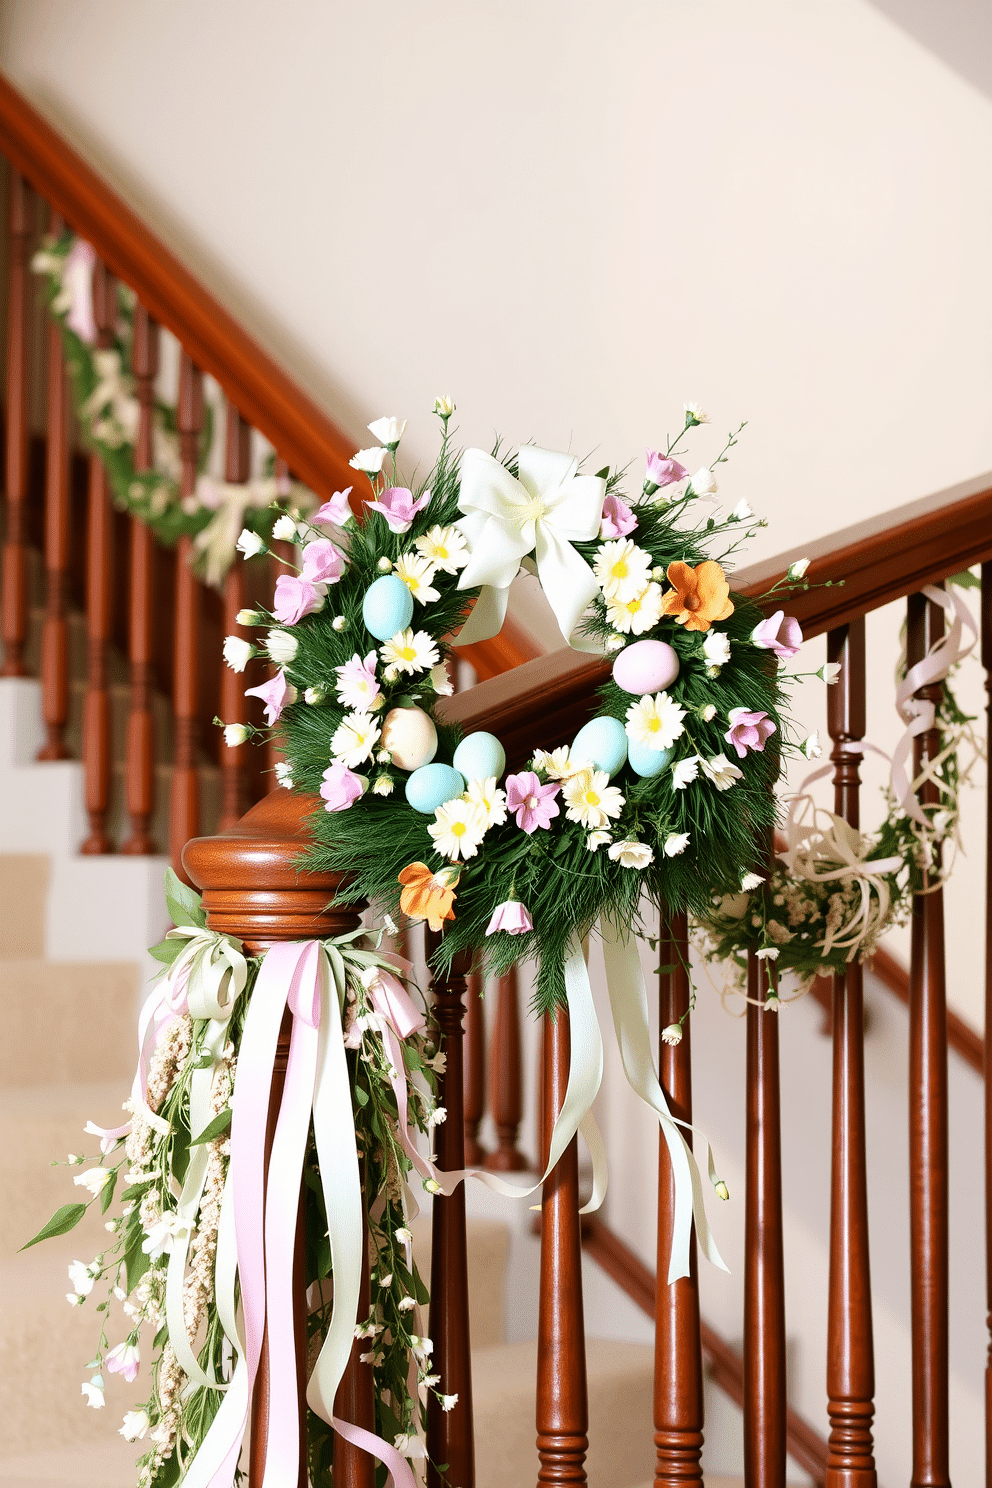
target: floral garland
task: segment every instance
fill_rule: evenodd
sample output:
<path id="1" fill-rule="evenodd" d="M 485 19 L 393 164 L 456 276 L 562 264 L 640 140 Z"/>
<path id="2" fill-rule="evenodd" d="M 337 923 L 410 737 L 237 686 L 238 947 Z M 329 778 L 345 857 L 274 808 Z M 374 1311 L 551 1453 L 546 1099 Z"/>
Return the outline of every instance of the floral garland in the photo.
<path id="1" fill-rule="evenodd" d="M 135 297 L 126 286 L 117 281 L 114 345 L 100 348 L 93 310 L 94 251 L 89 243 L 68 233 L 47 240 L 32 261 L 32 269 L 44 278 L 46 299 L 60 330 L 79 423 L 91 448 L 99 455 L 105 467 L 114 504 L 150 526 L 158 540 L 172 547 L 183 535 L 194 539 L 194 564 L 209 584 L 219 585 L 235 556 L 237 535 L 244 526 L 268 539 L 281 515 L 290 510 L 311 511 L 318 502 L 305 486 L 274 474 L 274 457 L 269 456 L 267 473 L 242 483 L 229 483 L 212 478 L 204 469 L 213 441 L 212 411 L 208 405 L 200 445 L 200 470 L 193 495 L 180 496 L 180 447 L 175 406 L 156 396 L 154 407 L 152 469 L 138 471 L 133 464 L 140 414 L 131 362 Z"/>

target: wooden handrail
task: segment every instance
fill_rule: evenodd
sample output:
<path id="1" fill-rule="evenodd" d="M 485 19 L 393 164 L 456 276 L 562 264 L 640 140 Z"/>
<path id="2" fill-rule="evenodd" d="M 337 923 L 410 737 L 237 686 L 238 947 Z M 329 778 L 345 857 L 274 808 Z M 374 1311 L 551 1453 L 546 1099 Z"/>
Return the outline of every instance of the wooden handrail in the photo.
<path id="1" fill-rule="evenodd" d="M 582 1246 L 632 1300 L 653 1320 L 655 1310 L 656 1277 L 629 1246 L 598 1216 L 585 1216 L 582 1227 Z M 702 1347 L 711 1377 L 738 1406 L 742 1406 L 744 1397 L 744 1367 L 742 1358 L 709 1324 L 701 1322 Z M 792 1408 L 787 1408 L 786 1421 L 787 1450 L 794 1461 L 810 1474 L 818 1488 L 824 1483 L 828 1456 L 827 1444 L 812 1426 Z"/>

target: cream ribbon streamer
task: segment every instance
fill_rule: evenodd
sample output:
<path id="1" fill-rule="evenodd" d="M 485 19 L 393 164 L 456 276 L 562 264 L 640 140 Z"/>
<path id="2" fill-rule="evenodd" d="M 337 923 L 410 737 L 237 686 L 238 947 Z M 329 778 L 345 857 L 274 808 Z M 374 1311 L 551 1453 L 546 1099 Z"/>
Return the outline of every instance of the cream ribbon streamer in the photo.
<path id="1" fill-rule="evenodd" d="M 80 407 L 80 416 L 88 420 L 96 437 L 113 447 L 125 442 L 135 443 L 141 407 L 133 393 L 130 379 L 123 376 L 120 353 L 111 349 L 96 349 L 93 353 L 93 361 L 98 380 L 96 387 Z M 116 429 L 107 428 L 107 419 L 100 419 L 107 409 Z"/>
<path id="2" fill-rule="evenodd" d="M 459 506 L 464 515 L 456 524 L 468 542 L 472 554 L 458 581 L 459 591 L 483 586 L 473 611 L 459 635 L 457 644 L 466 645 L 497 635 L 505 619 L 509 588 L 524 556 L 534 552 L 539 579 L 567 643 L 577 650 L 599 649 L 592 643 L 573 636 L 581 616 L 599 589 L 591 568 L 572 546 L 575 541 L 589 541 L 598 536 L 607 484 L 601 477 L 579 475 L 576 457 L 523 445 L 518 452 L 518 479 L 495 458 L 479 449 L 467 449 L 461 461 Z"/>

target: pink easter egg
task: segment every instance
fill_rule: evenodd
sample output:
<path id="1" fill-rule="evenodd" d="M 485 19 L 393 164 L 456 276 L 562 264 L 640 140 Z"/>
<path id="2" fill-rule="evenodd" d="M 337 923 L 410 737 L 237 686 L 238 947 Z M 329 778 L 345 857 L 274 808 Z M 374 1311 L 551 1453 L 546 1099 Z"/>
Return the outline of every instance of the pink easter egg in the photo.
<path id="1" fill-rule="evenodd" d="M 613 666 L 613 677 L 618 686 L 629 693 L 639 695 L 658 692 L 669 687 L 679 675 L 680 665 L 676 651 L 667 643 L 655 640 L 642 640 L 625 647 L 618 655 Z"/>

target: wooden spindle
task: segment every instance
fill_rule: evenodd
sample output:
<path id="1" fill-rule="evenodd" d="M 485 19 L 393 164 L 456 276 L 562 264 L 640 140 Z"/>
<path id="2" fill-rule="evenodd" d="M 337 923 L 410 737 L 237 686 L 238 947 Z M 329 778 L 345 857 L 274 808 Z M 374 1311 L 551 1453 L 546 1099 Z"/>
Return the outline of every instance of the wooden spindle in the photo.
<path id="1" fill-rule="evenodd" d="M 119 850 L 128 855 L 151 855 L 158 850 L 149 830 L 155 803 L 155 750 L 152 690 L 154 587 L 154 538 L 150 527 L 135 516 L 130 519 L 129 628 L 128 632 L 130 699 L 126 746 L 125 788 L 127 808 L 131 823 L 130 834 Z M 140 411 L 134 454 L 134 469 L 141 473 L 154 469 L 155 382 L 159 368 L 159 328 L 139 302 L 134 311 L 132 362 Z"/>
<path id="2" fill-rule="evenodd" d="M 575 1137 L 543 1185 L 537 1368 L 536 1421 L 539 1462 L 538 1482 L 556 1485 L 587 1483 L 585 1460 L 588 1444 L 588 1417 L 579 1206 L 578 1150 Z M 559 1007 L 554 1017 L 546 1014 L 544 1032 L 543 1131 L 547 1142 L 565 1098 L 569 1066 L 570 1044 L 568 1013 Z"/>
<path id="3" fill-rule="evenodd" d="M 942 890 L 938 888 L 913 898 L 911 934 L 909 1101 L 910 1149 L 910 1256 L 911 1270 L 913 1470 L 911 1488 L 945 1488 L 950 1483 L 948 1461 L 948 1164 L 946 995 Z M 907 616 L 907 665 L 919 663 L 944 630 L 943 610 L 920 594 L 909 596 Z M 940 731 L 932 728 L 916 737 L 914 748 L 915 773 L 940 751 Z M 938 705 L 943 691 L 942 682 L 921 688 L 914 696 Z M 920 803 L 931 805 L 940 799 L 938 789 L 928 781 L 919 790 Z"/>
<path id="4" fill-rule="evenodd" d="M 244 746 L 230 748 L 222 741 L 220 749 L 221 788 L 222 794 L 219 831 L 227 830 L 243 815 L 247 802 L 247 762 Z M 229 403 L 227 409 L 225 451 L 225 480 L 230 483 L 245 483 L 250 474 L 250 426 L 243 420 L 235 407 Z M 250 639 L 249 634 L 237 621 L 237 615 L 244 606 L 244 568 L 239 554 L 224 579 L 223 599 L 224 633 Z M 244 677 L 221 662 L 221 716 L 225 723 L 244 723 L 247 718 Z"/>
<path id="5" fill-rule="evenodd" d="M 748 960 L 748 997 L 753 1000 L 747 1006 L 745 1267 L 744 1332 L 744 1462 L 746 1488 L 784 1488 L 786 1463 L 786 1358 L 782 1210 L 778 1015 L 762 1006 L 769 990 L 767 963 L 750 952 Z"/>
<path id="6" fill-rule="evenodd" d="M 485 1166 L 494 1171 L 505 1172 L 524 1171 L 529 1165 L 526 1158 L 517 1148 L 519 1130 L 523 1109 L 522 1047 L 517 973 L 515 968 L 498 979 L 491 1055 L 490 1082 L 492 1093 L 492 1108 L 497 1134 L 497 1148 L 485 1158 Z"/>
<path id="7" fill-rule="evenodd" d="M 87 512 L 86 614 L 87 633 L 87 673 L 83 721 L 83 756 L 85 801 L 90 830 L 79 851 L 85 855 L 101 855 L 114 851 L 106 829 L 112 777 L 112 731 L 108 668 L 112 591 L 112 515 L 106 471 L 99 453 L 90 455 Z M 117 294 L 115 280 L 99 258 L 93 270 L 93 310 L 100 348 L 112 348 L 115 341 Z"/>
<path id="8" fill-rule="evenodd" d="M 985 1372 L 986 1460 L 986 1488 L 992 1488 L 992 789 L 986 788 L 986 851 L 985 978 L 984 1085 L 986 1244 L 987 1287 L 986 1294 L 988 1344 Z M 988 758 L 992 759 L 992 562 L 982 564 L 981 611 L 981 646 L 987 696 L 987 728 Z"/>
<path id="9" fill-rule="evenodd" d="M 458 1395 L 458 1402 L 449 1413 L 443 1411 L 434 1393 L 428 1395 L 427 1447 L 431 1465 L 427 1473 L 428 1488 L 457 1484 L 459 1488 L 474 1488 L 475 1474 L 465 1198 L 463 1183 L 449 1197 L 436 1195 L 433 1201 L 430 1301 L 430 1336 L 434 1344 L 433 1373 L 440 1375 L 440 1392 Z M 442 1171 L 463 1167 L 464 1143 L 463 1072 L 463 1000 L 471 956 L 465 956 L 456 962 L 450 977 L 433 979 L 433 1007 L 446 1055 L 446 1067 L 439 1079 L 438 1104 L 446 1109 L 446 1119 L 436 1130 L 437 1164 Z M 428 956 L 432 955 L 438 943 L 435 935 L 428 933 Z M 448 1463 L 448 1471 L 442 1476 L 434 1465 Z"/>
<path id="10" fill-rule="evenodd" d="M 179 876 L 184 843 L 195 836 L 199 827 L 199 784 L 197 766 L 199 735 L 198 705 L 199 697 L 200 584 L 192 569 L 193 539 L 184 535 L 177 544 L 173 703 L 175 739 L 170 808 L 170 857 Z M 181 465 L 180 491 L 183 498 L 193 495 L 197 482 L 199 448 L 204 412 L 202 375 L 185 351 L 181 354 L 177 411 Z"/>
<path id="11" fill-rule="evenodd" d="M 49 317 L 47 332 L 47 428 L 44 549 L 46 578 L 45 603 L 41 653 L 42 707 L 47 736 L 37 755 L 39 761 L 61 760 L 71 757 L 65 741 L 70 702 L 69 621 L 69 572 L 71 521 L 69 487 L 68 393 L 60 326 L 54 317 Z M 61 218 L 54 210 L 50 213 L 49 232 L 59 238 L 65 228 Z"/>
<path id="12" fill-rule="evenodd" d="M 659 1134 L 659 1173 L 657 1255 L 657 1283 L 655 1297 L 654 1436 L 656 1451 L 655 1488 L 678 1488 L 681 1484 L 702 1483 L 701 1452 L 703 1441 L 703 1381 L 696 1244 L 694 1236 L 691 1245 L 691 1275 L 669 1284 L 667 1280 L 675 1212 L 675 1189 L 671 1160 L 664 1136 Z M 675 965 L 675 971 L 660 974 L 660 1028 L 677 1023 L 690 1007 L 687 916 L 681 914 L 663 918 L 660 951 L 662 965 Z M 682 1023 L 682 1040 L 676 1046 L 660 1042 L 660 1077 L 673 1115 L 689 1124 L 692 1120 L 690 1018 Z"/>
<path id="13" fill-rule="evenodd" d="M 485 1112 L 486 1083 L 485 1076 L 486 1032 L 485 1026 L 484 979 L 479 973 L 471 973 L 467 981 L 465 1032 L 464 1086 L 464 1117 L 465 1135 L 464 1162 L 466 1166 L 481 1166 L 487 1154 L 478 1139 L 479 1127 Z"/>
<path id="14" fill-rule="evenodd" d="M 12 170 L 9 177 L 9 232 L 8 355 L 6 397 L 6 448 L 5 471 L 6 523 L 0 591 L 4 659 L 2 677 L 23 677 L 29 675 L 24 659 L 29 617 L 29 588 L 27 519 L 28 281 L 28 262 L 31 228 L 28 188 L 22 177 Z"/>
<path id="15" fill-rule="evenodd" d="M 844 975 L 833 979 L 833 1108 L 827 1370 L 828 1413 L 831 1426 L 826 1488 L 873 1488 L 877 1481 L 873 1454 L 874 1374 L 866 1164 L 863 976 L 861 964 L 853 960 Z M 865 620 L 861 617 L 828 634 L 828 660 L 841 666 L 837 683 L 828 689 L 828 728 L 833 744 L 835 812 L 855 828 L 859 828 L 860 742 L 866 733 Z"/>

